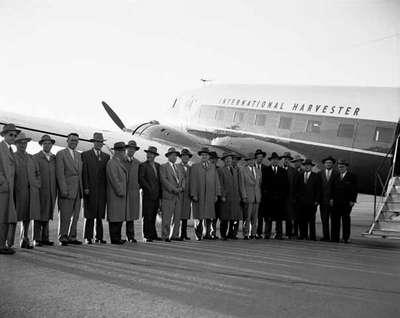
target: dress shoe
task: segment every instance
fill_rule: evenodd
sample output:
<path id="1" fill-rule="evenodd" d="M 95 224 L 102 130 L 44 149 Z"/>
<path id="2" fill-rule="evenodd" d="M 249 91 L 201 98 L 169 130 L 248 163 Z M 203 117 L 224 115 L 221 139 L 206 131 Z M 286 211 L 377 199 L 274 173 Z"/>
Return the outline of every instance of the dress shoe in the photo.
<path id="1" fill-rule="evenodd" d="M 264 238 L 264 239 L 268 240 L 266 239 L 270 239 L 270 236 L 269 235 L 265 235 Z"/>
<path id="2" fill-rule="evenodd" d="M 351 241 L 347 239 L 346 239 L 342 241 L 344 242 L 343 243 L 347 244 L 351 244 Z"/>
<path id="3" fill-rule="evenodd" d="M 105 244 L 108 242 L 102 239 L 96 239 L 95 242 L 101 244 Z"/>
<path id="4" fill-rule="evenodd" d="M 15 250 L 11 248 L 4 248 L 0 249 L 0 254 L 5 255 L 10 255 L 15 254 Z"/>
<path id="5" fill-rule="evenodd" d="M 128 242 L 131 243 L 137 243 L 137 240 L 133 238 L 134 239 L 129 239 Z"/>
<path id="6" fill-rule="evenodd" d="M 226 241 L 228 240 L 228 237 L 221 237 L 221 240 Z"/>
<path id="7" fill-rule="evenodd" d="M 212 237 L 210 235 L 206 235 L 202 238 L 205 240 L 212 240 Z"/>
<path id="8" fill-rule="evenodd" d="M 70 240 L 69 239 L 68 244 L 75 245 L 82 245 L 82 242 L 78 240 Z"/>
<path id="9" fill-rule="evenodd" d="M 245 240 L 249 240 L 249 237 L 248 236 L 244 236 L 243 240 L 244 239 Z"/>
<path id="10" fill-rule="evenodd" d="M 93 244 L 92 240 L 90 239 L 86 239 L 85 242 L 86 244 L 91 245 Z"/>
<path id="11" fill-rule="evenodd" d="M 177 237 L 179 238 L 171 238 L 171 241 L 183 241 L 183 238 Z"/>
<path id="12" fill-rule="evenodd" d="M 182 237 L 181 236 L 182 240 L 190 240 L 190 238 L 186 236 Z"/>
<path id="13" fill-rule="evenodd" d="M 254 238 L 257 239 L 262 239 L 262 237 L 258 235 L 255 235 Z"/>
<path id="14" fill-rule="evenodd" d="M 22 242 L 20 247 L 26 249 L 33 249 L 34 247 L 32 245 L 25 241 Z"/>
<path id="15" fill-rule="evenodd" d="M 68 241 L 60 241 L 60 245 L 63 246 L 68 246 Z"/>
<path id="16" fill-rule="evenodd" d="M 152 242 L 154 241 L 150 238 L 143 238 L 143 242 L 148 243 L 148 242 Z"/>
<path id="17" fill-rule="evenodd" d="M 127 241 L 125 240 L 114 240 L 116 241 L 111 241 L 111 244 L 118 245 L 122 245 Z"/>
<path id="18" fill-rule="evenodd" d="M 163 240 L 166 242 L 171 242 L 171 239 L 167 238 Z"/>
<path id="19" fill-rule="evenodd" d="M 212 239 L 217 240 L 219 240 L 221 238 L 217 236 L 213 236 Z"/>
<path id="20" fill-rule="evenodd" d="M 197 237 L 196 235 L 196 240 L 199 241 L 203 240 L 202 239 L 202 237 Z"/>
<path id="21" fill-rule="evenodd" d="M 33 245 L 36 247 L 42 247 L 44 244 L 40 241 L 33 241 Z"/>
<path id="22" fill-rule="evenodd" d="M 53 246 L 54 244 L 54 242 L 50 241 L 41 241 L 41 244 L 44 245 L 49 246 Z"/>
<path id="23" fill-rule="evenodd" d="M 162 241 L 162 238 L 158 237 L 154 237 L 156 238 L 152 238 L 152 240 L 157 241 Z"/>
<path id="24" fill-rule="evenodd" d="M 328 242 L 331 240 L 328 238 L 323 237 L 319 240 L 322 241 Z"/>

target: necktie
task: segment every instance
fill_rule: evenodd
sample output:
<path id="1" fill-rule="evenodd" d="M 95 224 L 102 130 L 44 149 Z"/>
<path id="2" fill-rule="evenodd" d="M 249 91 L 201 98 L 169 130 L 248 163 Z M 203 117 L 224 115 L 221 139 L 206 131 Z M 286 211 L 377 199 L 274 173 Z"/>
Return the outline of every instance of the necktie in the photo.
<path id="1" fill-rule="evenodd" d="M 179 184 L 179 181 L 176 169 L 176 165 L 174 164 L 172 164 L 172 165 L 174 176 L 178 184 Z"/>
<path id="2" fill-rule="evenodd" d="M 154 171 L 156 178 L 158 176 L 157 171 L 157 170 L 154 163 L 152 164 L 151 165 Z"/>
<path id="3" fill-rule="evenodd" d="M 330 180 L 331 172 L 331 170 L 327 170 L 326 173 L 326 177 L 328 181 Z"/>
<path id="4" fill-rule="evenodd" d="M 97 156 L 99 162 L 101 160 L 100 151 L 97 151 Z"/>
<path id="5" fill-rule="evenodd" d="M 229 172 L 230 170 L 231 175 L 233 175 L 233 171 L 232 167 L 229 167 Z"/>
<path id="6" fill-rule="evenodd" d="M 277 171 L 277 167 L 274 167 L 274 172 L 276 175 Z"/>
<path id="7" fill-rule="evenodd" d="M 308 172 L 305 172 L 304 177 L 304 183 L 306 184 L 308 180 Z"/>
<path id="8" fill-rule="evenodd" d="M 14 153 L 12 148 L 13 147 L 9 146 L 9 150 L 12 155 Z"/>
<path id="9" fill-rule="evenodd" d="M 256 179 L 256 172 L 255 167 L 251 167 L 251 169 L 255 179 Z"/>

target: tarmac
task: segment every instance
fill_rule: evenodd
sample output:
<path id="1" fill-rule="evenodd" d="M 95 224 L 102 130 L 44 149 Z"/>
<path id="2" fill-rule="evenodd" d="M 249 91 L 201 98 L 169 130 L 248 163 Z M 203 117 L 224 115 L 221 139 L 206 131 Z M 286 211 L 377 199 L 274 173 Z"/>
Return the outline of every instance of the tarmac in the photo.
<path id="1" fill-rule="evenodd" d="M 0 318 L 35 317 L 160 317 L 374 317 L 400 317 L 400 241 L 361 237 L 361 233 L 366 231 L 372 220 L 372 196 L 361 196 L 352 214 L 352 244 L 286 240 L 195 241 L 191 227 L 191 241 L 169 243 L 163 242 L 127 244 L 119 246 L 109 244 L 101 245 L 38 247 L 32 250 L 17 249 L 17 254 L 10 256 L 0 255 Z M 51 239 L 56 242 L 57 220 L 51 223 Z M 141 239 L 141 222 L 136 222 L 137 239 Z M 83 217 L 78 232 L 82 233 Z M 318 235 L 321 229 L 318 223 Z"/>

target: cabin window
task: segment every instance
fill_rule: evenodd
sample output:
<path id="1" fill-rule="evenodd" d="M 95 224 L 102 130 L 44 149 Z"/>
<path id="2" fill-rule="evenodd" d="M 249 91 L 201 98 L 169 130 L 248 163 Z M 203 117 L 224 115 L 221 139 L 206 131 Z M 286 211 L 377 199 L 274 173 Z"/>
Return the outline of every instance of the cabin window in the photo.
<path id="1" fill-rule="evenodd" d="M 280 129 L 285 129 L 290 130 L 291 128 L 292 122 L 292 118 L 288 117 L 280 117 L 279 128 Z"/>
<path id="2" fill-rule="evenodd" d="M 391 143 L 393 139 L 393 130 L 392 128 L 378 127 L 377 127 L 375 131 L 374 140 L 377 142 Z"/>
<path id="3" fill-rule="evenodd" d="M 215 116 L 215 119 L 219 121 L 223 121 L 224 117 L 224 110 L 222 109 L 218 109 Z"/>
<path id="4" fill-rule="evenodd" d="M 307 124 L 306 132 L 316 133 L 320 133 L 321 121 L 309 120 Z"/>
<path id="5" fill-rule="evenodd" d="M 258 126 L 265 126 L 266 120 L 266 115 L 262 114 L 256 114 L 255 121 L 255 125 Z"/>
<path id="6" fill-rule="evenodd" d="M 233 121 L 236 123 L 242 123 L 244 120 L 244 113 L 242 112 L 236 112 L 234 113 L 234 117 Z"/>
<path id="7" fill-rule="evenodd" d="M 354 125 L 352 124 L 340 124 L 338 129 L 337 136 L 340 137 L 348 138 L 352 138 L 354 133 Z"/>

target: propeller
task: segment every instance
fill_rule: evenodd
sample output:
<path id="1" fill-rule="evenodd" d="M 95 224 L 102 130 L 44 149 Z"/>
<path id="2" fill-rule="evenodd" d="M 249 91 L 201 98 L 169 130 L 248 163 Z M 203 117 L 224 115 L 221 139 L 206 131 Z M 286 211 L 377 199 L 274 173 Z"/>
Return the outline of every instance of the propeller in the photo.
<path id="1" fill-rule="evenodd" d="M 102 101 L 102 104 L 105 110 L 110 117 L 113 121 L 121 130 L 125 132 L 129 132 L 131 130 L 127 128 L 126 127 L 120 118 L 106 102 Z"/>

